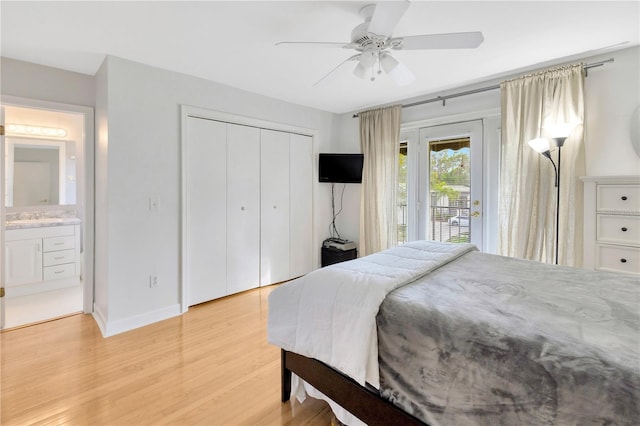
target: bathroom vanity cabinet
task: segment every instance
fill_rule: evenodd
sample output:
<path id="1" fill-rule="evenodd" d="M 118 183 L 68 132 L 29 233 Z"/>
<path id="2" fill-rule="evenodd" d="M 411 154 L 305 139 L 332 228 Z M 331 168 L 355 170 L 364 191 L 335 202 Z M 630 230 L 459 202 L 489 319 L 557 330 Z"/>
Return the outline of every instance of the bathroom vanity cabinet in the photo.
<path id="1" fill-rule="evenodd" d="M 5 236 L 6 297 L 12 297 L 21 296 L 73 286 L 80 284 L 80 225 L 64 225 L 62 226 L 51 226 L 33 227 L 21 229 L 6 229 Z"/>

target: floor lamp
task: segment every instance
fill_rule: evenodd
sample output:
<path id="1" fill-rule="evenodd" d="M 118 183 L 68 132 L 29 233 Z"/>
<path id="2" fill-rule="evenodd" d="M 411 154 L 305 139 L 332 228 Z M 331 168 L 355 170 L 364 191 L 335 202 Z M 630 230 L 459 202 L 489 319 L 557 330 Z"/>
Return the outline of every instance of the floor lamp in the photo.
<path id="1" fill-rule="evenodd" d="M 551 156 L 549 139 L 545 138 L 537 138 L 529 141 L 528 143 L 530 147 L 550 160 L 553 165 L 555 173 L 556 201 L 555 242 L 555 265 L 559 264 L 559 235 L 560 191 L 561 163 L 561 149 L 568 136 L 559 136 L 552 138 L 558 150 L 558 162 L 557 167 Z"/>

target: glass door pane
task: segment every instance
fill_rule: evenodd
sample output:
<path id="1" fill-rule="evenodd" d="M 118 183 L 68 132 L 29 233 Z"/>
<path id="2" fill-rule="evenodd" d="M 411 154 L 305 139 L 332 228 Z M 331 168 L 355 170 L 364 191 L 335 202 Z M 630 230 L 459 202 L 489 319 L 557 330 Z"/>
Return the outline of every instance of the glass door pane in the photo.
<path id="1" fill-rule="evenodd" d="M 419 138 L 419 215 L 418 220 L 419 238 L 443 242 L 452 242 L 457 243 L 470 242 L 483 249 L 483 172 L 482 168 L 483 150 L 483 129 L 482 120 L 472 121 L 421 128 Z"/>
<path id="2" fill-rule="evenodd" d="M 470 150 L 470 137 L 429 141 L 429 204 L 430 218 L 428 239 L 443 242 L 470 242 L 470 236 Z"/>
<path id="3" fill-rule="evenodd" d="M 407 159 L 407 151 L 408 145 L 406 140 L 401 140 L 399 150 L 398 179 L 397 206 L 397 215 L 398 225 L 397 244 L 403 244 L 407 242 L 408 210 L 407 208 L 408 204 L 407 179 L 408 175 L 407 172 L 408 166 Z"/>

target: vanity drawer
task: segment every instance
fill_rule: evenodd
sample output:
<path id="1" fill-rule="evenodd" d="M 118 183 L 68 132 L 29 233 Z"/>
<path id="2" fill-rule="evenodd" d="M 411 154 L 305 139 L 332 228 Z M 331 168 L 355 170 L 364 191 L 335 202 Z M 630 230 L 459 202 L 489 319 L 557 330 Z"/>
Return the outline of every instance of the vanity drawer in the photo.
<path id="1" fill-rule="evenodd" d="M 596 268 L 602 270 L 640 274 L 640 248 L 597 244 L 596 252 Z"/>
<path id="2" fill-rule="evenodd" d="M 597 210 L 609 210 L 631 212 L 640 212 L 640 185 L 597 185 Z"/>
<path id="3" fill-rule="evenodd" d="M 43 279 L 46 280 L 60 279 L 61 278 L 72 277 L 76 275 L 76 263 L 68 263 L 60 265 L 52 266 L 48 266 L 43 268 Z"/>
<path id="4" fill-rule="evenodd" d="M 76 258 L 75 252 L 74 248 L 69 250 L 64 250 L 48 252 L 43 252 L 43 266 L 47 267 L 48 266 L 58 265 L 67 263 L 71 263 L 75 262 Z"/>
<path id="5" fill-rule="evenodd" d="M 622 244 L 640 245 L 640 216 L 605 215 L 597 215 L 597 240 L 600 242 L 618 243 Z"/>
<path id="6" fill-rule="evenodd" d="M 75 236 L 61 236 L 63 237 L 43 238 L 43 251 L 46 252 L 64 250 L 71 249 L 75 248 Z"/>

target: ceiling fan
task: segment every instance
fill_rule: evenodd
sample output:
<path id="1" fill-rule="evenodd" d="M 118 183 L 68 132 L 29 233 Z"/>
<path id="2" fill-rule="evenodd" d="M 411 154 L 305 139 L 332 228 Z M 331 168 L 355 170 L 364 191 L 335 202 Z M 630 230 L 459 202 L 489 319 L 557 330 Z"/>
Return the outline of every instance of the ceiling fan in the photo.
<path id="1" fill-rule="evenodd" d="M 391 55 L 392 50 L 454 49 L 477 48 L 484 40 L 482 33 L 477 31 L 473 32 L 430 34 L 399 37 L 392 36 L 393 31 L 399 21 L 410 5 L 409 1 L 383 1 L 376 4 L 365 5 L 360 11 L 360 15 L 364 18 L 364 22 L 353 29 L 351 33 L 351 42 L 347 43 L 335 42 L 278 42 L 275 46 L 312 47 L 336 47 L 355 50 L 359 52 L 348 58 L 333 69 L 314 84 L 316 86 L 343 65 L 348 62 L 358 62 L 352 73 L 363 80 L 368 77 L 372 81 L 383 71 L 393 79 L 398 86 L 408 85 L 416 79 L 410 70 Z"/>

